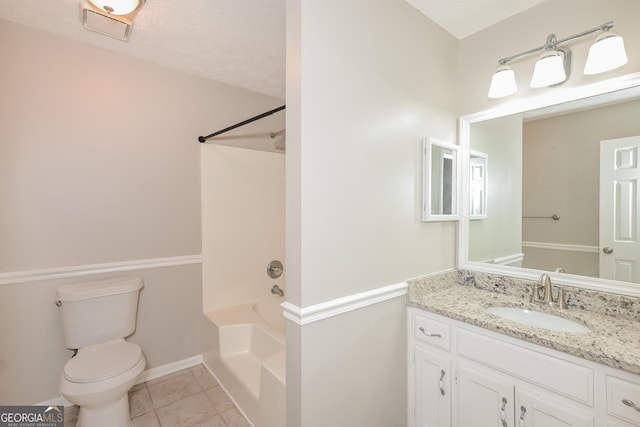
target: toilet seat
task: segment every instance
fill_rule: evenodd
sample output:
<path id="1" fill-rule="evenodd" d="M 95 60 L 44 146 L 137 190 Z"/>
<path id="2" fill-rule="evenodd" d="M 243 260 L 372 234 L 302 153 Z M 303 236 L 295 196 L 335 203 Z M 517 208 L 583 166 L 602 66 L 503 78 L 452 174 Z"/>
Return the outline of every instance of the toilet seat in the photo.
<path id="1" fill-rule="evenodd" d="M 75 357 L 68 361 L 64 368 L 64 377 L 69 381 L 77 383 L 87 383 L 105 380 L 121 374 L 136 366 L 142 358 L 142 351 L 138 345 L 120 339 L 113 341 L 103 343 L 80 349 Z"/>

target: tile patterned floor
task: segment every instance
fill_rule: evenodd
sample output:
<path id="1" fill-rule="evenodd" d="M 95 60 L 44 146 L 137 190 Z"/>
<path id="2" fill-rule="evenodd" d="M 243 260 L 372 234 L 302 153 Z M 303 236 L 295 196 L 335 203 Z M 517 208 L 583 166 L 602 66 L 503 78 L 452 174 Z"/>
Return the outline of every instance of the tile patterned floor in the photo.
<path id="1" fill-rule="evenodd" d="M 203 365 L 193 367 L 134 386 L 129 393 L 130 410 L 132 421 L 134 427 L 246 427 L 250 426 L 226 394 Z M 65 427 L 75 427 L 77 419 L 77 407 L 65 410 Z"/>

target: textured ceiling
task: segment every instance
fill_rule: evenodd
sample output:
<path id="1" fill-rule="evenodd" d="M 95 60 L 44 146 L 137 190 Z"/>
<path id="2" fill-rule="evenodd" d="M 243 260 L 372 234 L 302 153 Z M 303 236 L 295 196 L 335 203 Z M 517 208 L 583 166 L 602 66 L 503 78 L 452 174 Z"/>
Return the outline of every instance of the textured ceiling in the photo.
<path id="1" fill-rule="evenodd" d="M 0 0 L 0 17 L 41 30 L 183 71 L 279 98 L 285 99 L 285 26 L 286 0 L 148 0 L 136 16 L 130 42 L 123 42 L 85 30 L 80 21 L 82 0 Z M 543 1 L 541 0 L 406 0 L 456 37 L 462 38 Z"/>
<path id="2" fill-rule="evenodd" d="M 130 42 L 124 42 L 94 33 L 83 28 L 80 18 L 82 0 L 0 0 L 0 18 L 23 24 L 41 30 L 183 71 L 283 99 L 285 95 L 285 0 L 148 0 L 136 16 Z"/>

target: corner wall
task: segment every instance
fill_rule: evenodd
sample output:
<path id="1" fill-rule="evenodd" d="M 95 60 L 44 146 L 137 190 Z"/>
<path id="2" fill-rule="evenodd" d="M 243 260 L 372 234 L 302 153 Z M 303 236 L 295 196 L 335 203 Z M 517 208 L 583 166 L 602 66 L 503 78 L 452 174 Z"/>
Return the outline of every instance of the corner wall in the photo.
<path id="1" fill-rule="evenodd" d="M 287 0 L 287 239 L 288 291 L 287 302 L 302 310 L 312 310 L 319 304 L 396 284 L 410 277 L 450 268 L 455 264 L 455 223 L 421 223 L 421 140 L 425 135 L 452 142 L 456 141 L 455 90 L 457 40 L 404 1 Z M 406 426 L 406 332 L 404 298 L 396 298 L 308 324 L 287 322 L 287 426 Z"/>

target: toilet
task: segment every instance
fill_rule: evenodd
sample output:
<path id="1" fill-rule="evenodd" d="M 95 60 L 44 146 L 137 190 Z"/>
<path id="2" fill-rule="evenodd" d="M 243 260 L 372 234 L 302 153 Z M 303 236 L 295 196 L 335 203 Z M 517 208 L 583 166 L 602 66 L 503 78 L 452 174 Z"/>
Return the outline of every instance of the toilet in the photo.
<path id="1" fill-rule="evenodd" d="M 66 285 L 57 289 L 57 304 L 60 309 L 65 347 L 78 351 L 64 366 L 60 389 L 62 396 L 70 402 L 79 406 L 78 427 L 120 427 L 131 426 L 128 397 L 128 392 L 144 369 L 146 362 L 140 347 L 124 339 L 135 332 L 139 292 L 143 285 L 143 280 L 137 276 L 99 281 Z"/>

